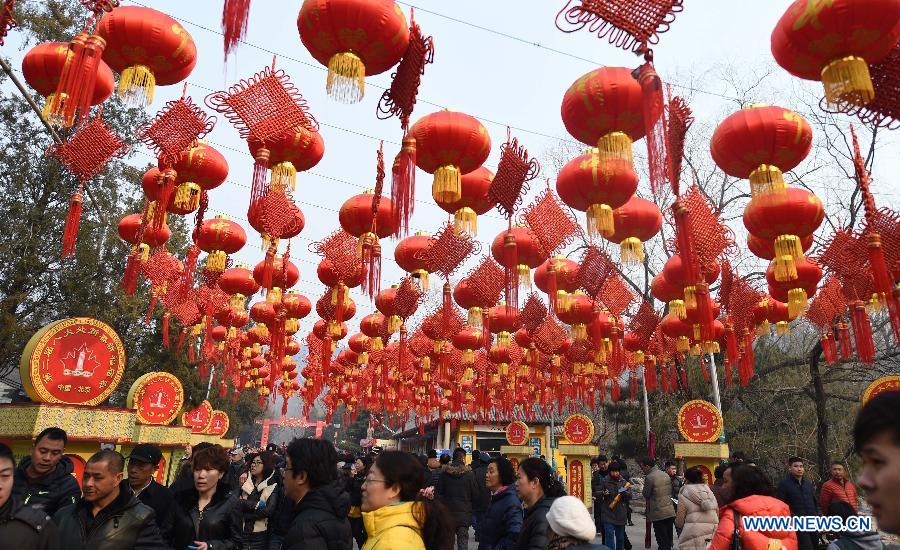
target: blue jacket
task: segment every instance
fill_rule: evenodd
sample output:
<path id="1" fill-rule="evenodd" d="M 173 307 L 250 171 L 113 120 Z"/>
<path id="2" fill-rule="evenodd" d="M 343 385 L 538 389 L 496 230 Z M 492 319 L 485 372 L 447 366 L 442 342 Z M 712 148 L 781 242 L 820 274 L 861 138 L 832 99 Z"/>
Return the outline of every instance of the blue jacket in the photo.
<path id="1" fill-rule="evenodd" d="M 819 511 L 815 494 L 812 483 L 805 479 L 798 481 L 795 477 L 788 475 L 779 483 L 776 493 L 776 497 L 784 502 L 788 505 L 793 516 L 806 516 L 819 515 Z"/>
<path id="2" fill-rule="evenodd" d="M 491 496 L 491 502 L 482 520 L 479 521 L 479 543 L 478 550 L 507 550 L 515 548 L 523 522 L 523 513 L 522 504 L 516 492 L 514 485 L 510 485 L 504 490 L 497 494 Z"/>

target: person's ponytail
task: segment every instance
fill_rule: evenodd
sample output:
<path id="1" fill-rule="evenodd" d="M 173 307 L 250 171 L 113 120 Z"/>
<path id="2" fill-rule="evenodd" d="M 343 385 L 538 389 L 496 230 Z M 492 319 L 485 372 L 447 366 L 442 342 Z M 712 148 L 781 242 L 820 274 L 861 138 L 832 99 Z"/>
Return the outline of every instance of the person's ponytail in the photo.
<path id="1" fill-rule="evenodd" d="M 547 487 L 544 487 L 544 492 L 545 496 L 553 499 L 561 497 L 566 495 L 565 487 L 561 481 L 557 478 L 551 477 Z"/>
<path id="2" fill-rule="evenodd" d="M 421 535 L 426 550 L 451 550 L 454 546 L 454 526 L 450 521 L 450 512 L 441 502 L 419 497 L 413 507 L 413 514 L 421 529 Z"/>

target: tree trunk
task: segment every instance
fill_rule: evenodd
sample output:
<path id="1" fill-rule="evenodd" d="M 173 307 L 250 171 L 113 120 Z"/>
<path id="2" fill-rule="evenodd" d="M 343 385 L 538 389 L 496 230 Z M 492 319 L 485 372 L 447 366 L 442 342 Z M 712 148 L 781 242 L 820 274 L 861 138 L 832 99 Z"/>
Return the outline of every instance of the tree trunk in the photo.
<path id="1" fill-rule="evenodd" d="M 821 374 L 819 368 L 819 362 L 822 351 L 822 344 L 819 340 L 813 347 L 809 355 L 809 367 L 813 389 L 813 398 L 815 406 L 817 421 L 817 461 L 820 482 L 826 479 L 830 470 L 828 451 L 828 422 L 826 412 L 826 403 L 827 399 Z"/>

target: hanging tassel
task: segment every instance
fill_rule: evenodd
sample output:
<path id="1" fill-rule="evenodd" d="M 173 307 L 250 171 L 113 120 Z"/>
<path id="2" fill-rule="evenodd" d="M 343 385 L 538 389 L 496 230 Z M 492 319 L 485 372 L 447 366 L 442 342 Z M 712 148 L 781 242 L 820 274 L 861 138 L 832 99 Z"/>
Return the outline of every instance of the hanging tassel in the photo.
<path id="1" fill-rule="evenodd" d="M 874 357 L 874 344 L 872 340 L 871 324 L 864 305 L 861 301 L 855 301 L 850 306 L 850 317 L 853 329 L 853 336 L 855 341 L 857 353 L 860 361 L 867 364 L 871 363 Z"/>
<path id="2" fill-rule="evenodd" d="M 163 316 L 162 327 L 162 342 L 165 349 L 170 349 L 170 312 L 165 312 Z"/>
<path id="3" fill-rule="evenodd" d="M 126 264 L 121 285 L 120 285 L 123 291 L 126 295 L 133 295 L 136 291 L 141 264 L 140 257 L 140 247 L 135 247 L 129 255 Z"/>
<path id="4" fill-rule="evenodd" d="M 614 233 L 614 218 L 612 208 L 606 204 L 591 204 L 588 208 L 586 215 L 586 223 L 589 237 L 593 239 L 600 235 L 607 237 L 611 237 Z"/>
<path id="5" fill-rule="evenodd" d="M 177 172 L 170 168 L 161 170 L 158 176 L 158 195 L 153 207 L 148 209 L 148 214 L 149 218 L 148 222 L 154 229 L 158 230 L 162 228 L 166 221 L 166 209 L 170 202 L 177 187 Z"/>
<path id="6" fill-rule="evenodd" d="M 238 43 L 242 41 L 246 34 L 248 18 L 250 6 L 250 0 L 225 0 L 222 17 L 222 28 L 224 39 L 224 51 L 226 59 L 229 54 L 236 49 Z"/>
<path id="7" fill-rule="evenodd" d="M 400 331 L 398 350 L 398 372 L 404 372 L 406 364 L 406 359 L 408 343 L 407 338 L 407 331 L 405 323 L 400 326 Z"/>
<path id="8" fill-rule="evenodd" d="M 746 387 L 752 378 L 754 371 L 755 357 L 753 347 L 753 336 L 749 330 L 745 329 L 743 335 L 743 345 L 739 375 L 739 382 L 742 387 Z"/>
<path id="9" fill-rule="evenodd" d="M 477 231 L 478 227 L 477 222 L 477 214 L 471 207 L 463 207 L 454 211 L 454 228 L 457 233 L 467 233 L 473 236 L 477 236 Z"/>
<path id="10" fill-rule="evenodd" d="M 151 294 L 148 306 L 148 308 L 143 321 L 145 326 L 148 325 L 158 300 L 158 299 L 155 293 L 151 291 Z"/>
<path id="11" fill-rule="evenodd" d="M 597 150 L 598 157 L 601 162 L 609 160 L 618 159 L 623 160 L 633 165 L 632 141 L 630 137 L 623 132 L 616 131 L 602 136 L 598 139 Z"/>
<path id="12" fill-rule="evenodd" d="M 83 186 L 83 181 L 70 198 L 69 207 L 63 233 L 61 258 L 65 259 L 74 256 L 75 247 L 82 213 L 82 206 L 83 200 L 82 196 Z"/>
<path id="13" fill-rule="evenodd" d="M 611 388 L 611 397 L 614 402 L 618 402 L 621 397 L 621 388 L 617 379 L 613 378 Z"/>
<path id="14" fill-rule="evenodd" d="M 435 201 L 439 204 L 449 204 L 457 202 L 461 199 L 461 176 L 459 168 L 453 165 L 444 165 L 437 168 L 434 173 L 434 177 L 432 187 L 432 195 Z"/>
<path id="15" fill-rule="evenodd" d="M 724 375 L 726 387 L 730 387 L 733 385 L 732 364 L 730 360 L 726 360 L 724 363 Z"/>
<path id="16" fill-rule="evenodd" d="M 395 158 L 392 169 L 391 199 L 393 207 L 392 211 L 394 226 L 397 230 L 396 236 L 406 235 L 409 230 L 409 221 L 413 215 L 415 200 L 416 141 L 411 135 L 403 138 L 401 150 Z"/>
<path id="17" fill-rule="evenodd" d="M 866 60 L 857 56 L 850 55 L 835 59 L 823 68 L 821 72 L 821 77 L 824 87 L 826 101 L 830 109 L 839 109 L 846 111 L 848 105 L 863 107 L 875 98 L 875 92 Z"/>
<path id="18" fill-rule="evenodd" d="M 783 282 L 796 280 L 798 276 L 796 268 L 796 261 L 805 258 L 799 236 L 786 234 L 777 237 L 774 244 L 775 252 L 775 275 L 776 281 Z"/>
<path id="19" fill-rule="evenodd" d="M 850 331 L 849 326 L 844 322 L 842 321 L 838 323 L 838 335 L 840 347 L 841 360 L 848 360 L 852 354 L 852 348 Z"/>
<path id="20" fill-rule="evenodd" d="M 196 245 L 192 245 L 187 250 L 183 264 L 183 275 L 181 283 L 182 289 L 189 289 L 193 287 L 196 268 L 198 258 L 201 251 Z"/>
<path id="21" fill-rule="evenodd" d="M 503 253 L 505 272 L 505 280 L 506 284 L 505 295 L 507 305 L 511 307 L 518 307 L 518 273 L 517 269 L 518 261 L 517 245 L 515 236 L 510 230 L 504 235 Z"/>
<path id="22" fill-rule="evenodd" d="M 664 112 L 664 101 L 662 81 L 652 65 L 652 55 L 648 50 L 645 55 L 646 62 L 637 69 L 633 74 L 640 84 L 642 92 L 642 108 L 648 156 L 649 179 L 652 193 L 656 194 L 665 186 L 666 170 L 666 128 Z"/>
<path id="23" fill-rule="evenodd" d="M 706 365 L 702 354 L 699 359 L 699 367 L 704 379 L 705 383 L 711 383 L 711 377 L 708 368 L 707 363 Z"/>
<path id="24" fill-rule="evenodd" d="M 270 291 L 273 287 L 273 279 L 275 264 L 275 259 L 277 251 L 277 241 L 273 240 L 267 249 L 265 257 L 262 281 L 262 288 Z"/>
<path id="25" fill-rule="evenodd" d="M 365 67 L 362 59 L 355 54 L 348 51 L 334 54 L 328 61 L 328 69 L 326 87 L 327 94 L 337 101 L 345 103 L 357 103 L 363 98 L 365 90 Z"/>
<path id="26" fill-rule="evenodd" d="M 834 364 L 838 361 L 838 354 L 836 344 L 832 336 L 827 333 L 823 335 L 821 340 L 823 352 L 826 364 L 830 366 Z"/>
<path id="27" fill-rule="evenodd" d="M 726 364 L 733 366 L 738 366 L 740 358 L 740 353 L 738 345 L 737 338 L 732 325 L 729 322 L 726 326 L 725 336 L 726 356 Z"/>
<path id="28" fill-rule="evenodd" d="M 644 383 L 647 391 L 651 392 L 656 390 L 658 385 L 656 367 L 656 359 L 652 356 L 646 356 L 644 362 Z"/>
<path id="29" fill-rule="evenodd" d="M 68 128 L 73 127 L 80 117 L 88 117 L 96 83 L 97 73 L 106 44 L 105 40 L 99 36 L 82 32 L 76 35 L 69 44 L 67 55 L 56 90 L 48 99 L 46 108 L 48 120 L 53 124 Z"/>
<path id="30" fill-rule="evenodd" d="M 125 68 L 120 75 L 117 93 L 122 100 L 128 105 L 134 107 L 141 107 L 146 106 L 153 102 L 154 94 L 156 84 L 154 72 L 147 66 L 139 64 Z"/>
<path id="31" fill-rule="evenodd" d="M 367 232 L 360 237 L 359 242 L 359 248 L 358 252 L 360 256 L 362 268 L 362 290 L 373 300 L 380 290 L 381 266 L 381 249 L 377 235 L 373 232 Z"/>
<path id="32" fill-rule="evenodd" d="M 871 273 L 875 284 L 876 296 L 879 302 L 888 306 L 890 322 L 895 343 L 900 343 L 900 305 L 893 294 L 894 284 L 887 267 L 880 235 L 876 233 L 868 233 L 867 238 L 867 246 Z"/>
<path id="33" fill-rule="evenodd" d="M 250 205 L 248 211 L 248 219 L 254 219 L 250 216 L 251 210 L 255 215 L 255 211 L 258 206 L 258 201 L 261 200 L 266 193 L 268 188 L 268 183 L 267 179 L 268 173 L 268 167 L 270 159 L 270 150 L 264 146 L 258 149 L 254 156 L 254 166 L 252 175 Z"/>

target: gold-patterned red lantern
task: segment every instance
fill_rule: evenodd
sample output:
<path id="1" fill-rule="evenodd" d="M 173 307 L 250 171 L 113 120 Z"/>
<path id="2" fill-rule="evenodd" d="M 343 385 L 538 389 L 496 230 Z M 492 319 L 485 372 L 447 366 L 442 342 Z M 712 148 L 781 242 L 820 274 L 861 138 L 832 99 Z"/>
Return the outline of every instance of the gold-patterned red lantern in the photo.
<path id="1" fill-rule="evenodd" d="M 118 89 L 120 97 L 131 104 L 146 105 L 152 102 L 155 86 L 176 84 L 189 76 L 197 63 L 197 48 L 190 34 L 173 18 L 155 9 L 138 6 L 120 6 L 102 16 L 96 33 L 107 42 L 102 58 L 112 69 L 120 74 Z"/>
<path id="2" fill-rule="evenodd" d="M 758 335 L 768 335 L 771 329 L 769 324 L 776 323 L 776 335 L 786 335 L 790 333 L 790 318 L 787 304 L 779 301 L 768 295 L 753 307 L 753 317 L 756 329 Z"/>
<path id="3" fill-rule="evenodd" d="M 246 243 L 246 233 L 240 225 L 223 215 L 219 215 L 215 218 L 204 221 L 194 236 L 197 246 L 203 251 L 208 253 L 206 268 L 212 272 L 221 273 L 225 270 L 227 255 L 237 253 Z"/>
<path id="4" fill-rule="evenodd" d="M 488 191 L 494 178 L 493 172 L 483 166 L 464 174 L 460 177 L 460 198 L 456 201 L 447 202 L 437 201 L 438 205 L 447 212 L 454 215 L 454 226 L 458 233 L 464 231 L 473 235 L 477 235 L 477 216 L 485 214 L 494 207 L 494 203 L 488 195 Z"/>
<path id="5" fill-rule="evenodd" d="M 373 214 L 373 201 L 375 197 L 373 190 L 367 190 L 363 193 L 352 197 L 344 202 L 339 211 L 339 221 L 342 228 L 348 233 L 361 239 L 370 233 L 379 238 L 384 238 L 396 233 L 396 228 L 393 223 L 392 206 L 390 198 L 381 196 L 378 201 L 377 214 Z"/>
<path id="6" fill-rule="evenodd" d="M 775 276 L 777 281 L 787 281 L 797 279 L 796 262 L 804 257 L 802 239 L 814 233 L 824 219 L 824 210 L 821 200 L 814 194 L 804 189 L 788 188 L 785 193 L 769 193 L 753 198 L 745 208 L 743 216 L 744 225 L 751 234 L 758 238 L 769 241 L 773 241 L 776 254 L 775 261 Z"/>
<path id="7" fill-rule="evenodd" d="M 348 345 L 351 350 L 357 354 L 357 364 L 362 365 L 368 364 L 369 358 L 369 354 L 368 354 L 371 343 L 371 339 L 361 332 L 360 333 L 356 333 L 350 336 L 348 340 Z"/>
<path id="8" fill-rule="evenodd" d="M 684 353 L 690 349 L 690 338 L 693 334 L 693 330 L 692 326 L 684 321 L 676 315 L 669 313 L 661 320 L 660 325 L 661 329 L 665 335 L 676 340 L 676 349 Z"/>
<path id="9" fill-rule="evenodd" d="M 363 98 L 365 87 L 365 77 L 385 72 L 398 63 L 407 49 L 409 42 L 409 29 L 403 13 L 398 5 L 392 0 L 305 0 L 298 16 L 297 24 L 302 43 L 317 61 L 328 68 L 326 89 L 330 96 L 340 101 L 354 104 Z"/>
<path id="10" fill-rule="evenodd" d="M 463 278 L 453 288 L 452 295 L 455 302 L 462 308 L 467 310 L 468 315 L 467 324 L 472 327 L 478 328 L 482 327 L 483 317 L 483 313 L 479 296 L 475 292 L 471 283 L 467 279 Z"/>
<path id="11" fill-rule="evenodd" d="M 414 277 L 419 283 L 420 287 L 424 290 L 429 289 L 429 276 L 422 252 L 428 249 L 436 241 L 426 232 L 416 232 L 414 235 L 406 237 L 396 244 L 394 254 L 395 260 L 399 267 Z"/>
<path id="12" fill-rule="evenodd" d="M 336 273 L 330 260 L 322 259 L 317 267 L 317 276 L 322 284 L 330 288 L 338 286 L 341 282 L 337 273 Z M 342 281 L 349 288 L 355 288 L 361 285 L 362 279 L 362 270 L 358 268 L 353 279 Z"/>
<path id="13" fill-rule="evenodd" d="M 587 211 L 587 230 L 592 237 L 598 234 L 610 236 L 615 232 L 613 211 L 627 203 L 634 194 L 638 185 L 638 176 L 631 164 L 618 158 L 604 158 L 594 150 L 569 161 L 557 175 L 557 189 L 562 200 L 571 207 Z M 572 201 L 570 189 L 576 190 L 577 199 Z"/>
<path id="14" fill-rule="evenodd" d="M 265 301 L 255 302 L 250 308 L 249 313 L 250 318 L 255 322 L 260 324 L 265 325 L 271 329 L 272 326 L 275 321 L 277 313 L 273 305 Z"/>
<path id="15" fill-rule="evenodd" d="M 642 263 L 644 259 L 643 245 L 642 244 L 658 234 L 662 226 L 662 215 L 658 206 L 651 201 L 633 195 L 626 203 L 613 211 L 613 219 L 614 233 L 602 236 L 606 239 L 620 245 L 620 261 L 626 265 L 633 265 Z"/>
<path id="16" fill-rule="evenodd" d="M 370 338 L 370 351 L 378 351 L 384 349 L 384 343 L 381 336 L 386 319 L 383 314 L 377 312 L 364 316 L 360 323 L 360 331 Z"/>
<path id="17" fill-rule="evenodd" d="M 142 236 L 140 234 L 143 215 L 135 213 L 127 215 L 120 220 L 117 228 L 120 237 L 125 241 L 136 246 L 140 244 L 142 247 L 142 256 L 145 261 L 151 249 L 165 244 L 172 235 L 167 223 L 158 228 L 154 228 L 151 224 L 147 224 L 144 228 Z M 139 236 L 141 237 L 140 243 Z"/>
<path id="18" fill-rule="evenodd" d="M 473 327 L 466 327 L 453 336 L 452 343 L 455 348 L 463 352 L 463 363 L 470 367 L 475 361 L 475 350 L 481 347 L 483 339 L 483 335 L 480 329 Z"/>
<path id="19" fill-rule="evenodd" d="M 217 281 L 219 288 L 231 296 L 230 303 L 231 308 L 242 310 L 245 306 L 246 298 L 256 293 L 260 289 L 259 285 L 255 280 L 252 273 L 246 265 L 239 265 L 236 267 L 230 268 L 224 271 Z"/>
<path id="20" fill-rule="evenodd" d="M 514 226 L 509 229 L 498 234 L 493 241 L 491 247 L 492 255 L 497 262 L 508 269 L 516 270 L 519 285 L 523 287 L 530 287 L 530 270 L 539 266 L 548 258 L 537 237 L 531 229 L 525 226 Z"/>
<path id="21" fill-rule="evenodd" d="M 577 262 L 561 256 L 556 256 L 545 261 L 535 269 L 534 276 L 535 285 L 543 292 L 547 294 L 552 307 L 556 311 L 566 307 L 568 295 L 576 291 L 579 287 L 577 277 L 580 266 Z"/>
<path id="22" fill-rule="evenodd" d="M 264 289 L 267 282 L 271 285 L 267 290 L 266 296 L 266 300 L 278 306 L 281 302 L 284 291 L 296 285 L 299 281 L 300 275 L 299 270 L 295 264 L 289 260 L 285 260 L 282 256 L 276 255 L 269 270 L 266 259 L 260 262 L 253 268 L 253 277 Z M 268 275 L 271 280 L 266 280 Z"/>
<path id="23" fill-rule="evenodd" d="M 310 300 L 306 297 L 298 292 L 285 292 L 282 296 L 282 305 L 286 314 L 285 327 L 286 332 L 296 333 L 299 328 L 299 320 L 303 319 L 311 312 L 312 306 Z"/>
<path id="24" fill-rule="evenodd" d="M 319 338 L 323 340 L 329 338 L 333 341 L 339 341 L 346 337 L 348 329 L 346 323 L 341 323 L 339 327 L 333 327 L 337 329 L 332 331 L 332 327 L 329 327 L 327 322 L 321 319 L 315 323 L 313 329 L 313 333 Z"/>
<path id="25" fill-rule="evenodd" d="M 176 214 L 187 214 L 196 210 L 199 205 L 202 191 L 209 191 L 221 185 L 227 178 L 229 169 L 227 161 L 221 153 L 206 142 L 199 140 L 196 144 L 181 153 L 177 161 L 172 168 L 176 171 L 178 184 L 172 200 L 168 207 L 169 211 Z M 160 170 L 166 169 L 160 159 Z M 163 182 L 159 178 L 158 185 Z"/>
<path id="26" fill-rule="evenodd" d="M 486 129 L 476 118 L 463 113 L 444 110 L 424 116 L 409 129 L 408 136 L 415 140 L 416 154 L 416 165 L 423 170 L 434 175 L 431 195 L 438 204 L 453 204 L 462 199 L 461 176 L 477 169 L 487 160 L 491 147 L 491 139 Z"/>
<path id="27" fill-rule="evenodd" d="M 775 276 L 775 262 L 771 262 L 766 272 L 766 279 L 768 283 L 769 293 L 772 297 L 781 302 L 787 303 L 789 319 L 794 319 L 807 309 L 808 301 L 815 293 L 817 286 L 823 275 L 822 269 L 813 261 L 807 258 L 795 260 L 797 278 L 787 281 L 778 281 Z"/>
<path id="28" fill-rule="evenodd" d="M 389 288 L 381 290 L 377 295 L 375 299 L 375 305 L 377 310 L 387 318 L 387 330 L 388 334 L 393 334 L 399 331 L 403 321 L 396 313 L 394 306 L 394 301 L 397 295 L 398 289 L 398 285 L 394 285 Z"/>
<path id="29" fill-rule="evenodd" d="M 509 347 L 510 335 L 518 330 L 522 325 L 519 315 L 518 309 L 501 302 L 499 305 L 493 307 L 488 311 L 490 332 L 497 335 L 497 344 L 502 347 Z"/>
<path id="30" fill-rule="evenodd" d="M 629 68 L 608 66 L 596 69 L 584 75 L 574 82 L 565 93 L 561 108 L 562 119 L 567 130 L 574 138 L 592 147 L 598 147 L 601 160 L 621 159 L 632 165 L 632 142 L 645 136 L 645 128 L 642 87 Z"/>
<path id="31" fill-rule="evenodd" d="M 812 140 L 812 131 L 808 122 L 796 112 L 777 106 L 753 105 L 730 115 L 718 125 L 712 137 L 710 146 L 713 159 L 722 170 L 733 177 L 749 179 L 753 196 L 771 191 L 783 192 L 785 185 L 783 173 L 796 167 L 810 152 Z"/>
<path id="32" fill-rule="evenodd" d="M 656 275 L 652 280 L 650 289 L 653 296 L 657 299 L 667 303 L 669 312 L 683 319 L 686 314 L 686 310 L 684 302 L 684 295 L 683 288 L 678 287 L 667 280 L 662 272 Z"/>
<path id="33" fill-rule="evenodd" d="M 592 299 L 579 290 L 568 296 L 566 308 L 558 308 L 557 315 L 560 321 L 570 326 L 570 333 L 572 340 L 584 340 L 587 336 L 586 326 L 595 319 L 598 308 Z"/>
<path id="34" fill-rule="evenodd" d="M 301 127 L 283 134 L 272 142 L 264 144 L 251 138 L 247 142 L 252 155 L 256 158 L 262 148 L 268 148 L 268 164 L 271 168 L 271 178 L 270 187 L 277 190 L 296 189 L 297 172 L 310 170 L 320 162 L 324 155 L 324 140 L 319 132 Z"/>
<path id="35" fill-rule="evenodd" d="M 889 54 L 900 39 L 900 5 L 894 0 L 796 0 L 788 8 L 776 25 L 771 37 L 772 54 L 779 65 L 793 75 L 808 80 L 821 80 L 824 86 L 826 102 L 832 107 L 863 106 L 875 97 L 868 66 L 879 62 Z"/>
<path id="36" fill-rule="evenodd" d="M 24 56 L 22 62 L 22 72 L 26 82 L 42 96 L 46 98 L 42 113 L 44 117 L 49 117 L 52 105 L 55 100 L 55 95 L 69 51 L 69 45 L 61 42 L 44 42 L 32 47 Z M 112 71 L 106 63 L 100 60 L 96 70 L 96 78 L 92 95 L 90 99 L 90 105 L 99 105 L 108 99 L 115 89 L 115 80 Z"/>

